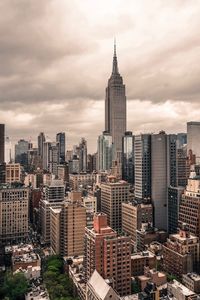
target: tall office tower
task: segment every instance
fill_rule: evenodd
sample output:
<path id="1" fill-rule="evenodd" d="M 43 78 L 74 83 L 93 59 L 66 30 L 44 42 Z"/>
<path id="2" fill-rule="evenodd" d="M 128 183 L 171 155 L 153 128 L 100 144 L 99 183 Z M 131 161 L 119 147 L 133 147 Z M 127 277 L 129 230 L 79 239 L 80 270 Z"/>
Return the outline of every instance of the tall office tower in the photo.
<path id="1" fill-rule="evenodd" d="M 69 166 L 67 162 L 62 163 L 64 164 L 58 165 L 57 170 L 58 179 L 62 180 L 62 181 L 66 187 L 67 186 L 69 185 Z"/>
<path id="2" fill-rule="evenodd" d="M 27 240 L 28 236 L 28 223 L 29 215 L 28 217 L 29 197 L 29 188 L 10 188 L 2 186 L 0 189 L 0 243 L 4 244 L 9 243 L 17 243 L 22 242 Z"/>
<path id="3" fill-rule="evenodd" d="M 112 228 L 108 226 L 107 221 L 107 216 L 102 213 L 97 213 L 94 217 L 94 228 L 91 229 L 87 228 L 85 230 L 85 259 L 84 264 L 85 276 L 85 280 L 88 281 L 92 275 L 95 269 L 103 278 L 108 280 L 115 290 L 122 296 L 129 295 L 131 292 L 131 263 L 130 242 L 130 238 L 126 236 L 117 236 L 117 234 Z"/>
<path id="4" fill-rule="evenodd" d="M 42 240 L 45 244 L 49 244 L 50 242 L 50 208 L 60 208 L 65 197 L 65 188 L 63 182 L 60 180 L 51 180 L 51 182 L 50 183 L 43 187 L 42 196 L 39 206 L 39 221 L 41 232 Z"/>
<path id="5" fill-rule="evenodd" d="M 200 163 L 200 122 L 188 122 L 187 125 L 187 155 L 191 149 L 191 152 L 195 155 L 196 159 L 196 163 Z"/>
<path id="6" fill-rule="evenodd" d="M 41 132 L 38 137 L 38 154 L 41 159 L 43 158 L 44 144 L 45 140 L 46 142 L 45 135 L 43 132 Z"/>
<path id="7" fill-rule="evenodd" d="M 43 187 L 42 198 L 43 200 L 47 200 L 49 202 L 60 202 L 64 200 L 65 194 L 65 187 L 62 181 L 63 180 L 57 180 L 53 179 L 55 180 L 51 180 L 50 184 L 47 185 Z"/>
<path id="8" fill-rule="evenodd" d="M 62 204 L 60 208 L 50 208 L 50 239 L 51 247 L 54 253 L 64 256 L 68 256 L 83 255 L 84 253 L 84 236 L 86 224 L 86 208 L 83 206 L 82 201 L 81 193 L 77 192 L 71 192 L 66 200 Z"/>
<path id="9" fill-rule="evenodd" d="M 170 135 L 167 135 L 167 173 L 167 186 L 170 186 L 168 185 L 175 187 L 177 184 L 177 135 L 173 134 L 168 134 Z"/>
<path id="10" fill-rule="evenodd" d="M 5 156 L 4 158 L 5 154 L 5 124 L 0 124 L 0 163 L 4 163 L 5 161 Z"/>
<path id="11" fill-rule="evenodd" d="M 199 240 L 197 236 L 191 235 L 189 230 L 186 224 L 183 224 L 180 229 L 179 233 L 170 235 L 168 240 L 163 246 L 163 268 L 167 273 L 172 274 L 182 279 L 182 275 L 192 272 L 197 270 L 199 266 Z"/>
<path id="12" fill-rule="evenodd" d="M 6 137 L 5 142 L 5 162 L 7 163 L 11 163 L 12 161 L 12 157 L 13 159 L 12 154 L 12 145 L 10 140 L 9 137 Z"/>
<path id="13" fill-rule="evenodd" d="M 50 160 L 50 156 L 51 142 L 47 141 L 43 143 L 43 154 L 42 161 L 43 169 L 49 171 L 50 171 L 50 165 L 49 167 Z"/>
<path id="14" fill-rule="evenodd" d="M 80 165 L 79 168 L 80 172 L 86 172 L 87 170 L 87 140 L 86 142 L 85 138 L 82 138 L 80 143 L 79 144 L 78 150 L 79 164 Z"/>
<path id="15" fill-rule="evenodd" d="M 135 169 L 135 198 L 140 200 L 149 201 L 151 198 L 151 135 L 149 134 L 143 134 L 141 135 L 135 136 L 134 146 L 134 150 L 135 162 L 134 161 Z"/>
<path id="16" fill-rule="evenodd" d="M 187 154 L 187 148 L 188 147 L 184 146 L 178 149 L 177 150 L 177 186 L 181 186 L 185 187 L 187 184 L 189 170 L 190 168 L 188 163 Z"/>
<path id="17" fill-rule="evenodd" d="M 49 164 L 49 171 L 56 176 L 57 176 L 57 169 L 59 162 L 59 144 L 57 143 L 51 143 L 50 150 L 50 155 L 49 159 L 50 157 Z"/>
<path id="18" fill-rule="evenodd" d="M 19 163 L 23 166 L 26 167 L 28 164 L 28 156 L 29 142 L 24 140 L 25 139 L 21 139 L 17 142 L 19 143 L 15 145 L 15 163 Z"/>
<path id="19" fill-rule="evenodd" d="M 168 188 L 168 203 L 167 207 L 168 209 L 168 233 L 171 234 L 176 233 L 177 231 L 178 225 L 179 207 L 182 195 L 184 191 L 184 187 L 175 187 L 171 186 L 169 187 Z"/>
<path id="20" fill-rule="evenodd" d="M 97 147 L 98 159 L 98 171 L 108 171 L 111 169 L 112 165 L 113 150 L 112 137 L 108 132 L 104 131 L 103 134 L 98 137 Z"/>
<path id="21" fill-rule="evenodd" d="M 101 186 L 101 209 L 103 213 L 107 214 L 108 219 L 108 223 L 110 227 L 119 232 L 121 231 L 122 227 L 122 203 L 124 202 L 128 202 L 129 198 L 129 185 L 127 182 L 123 181 L 117 181 L 115 177 L 111 176 L 110 176 L 107 183 L 102 183 Z"/>
<path id="22" fill-rule="evenodd" d="M 151 181 L 152 201 L 154 208 L 154 226 L 157 228 L 167 230 L 167 188 L 168 184 L 167 167 L 167 136 L 164 131 L 157 134 L 153 134 L 151 138 Z"/>
<path id="23" fill-rule="evenodd" d="M 80 173 L 80 168 L 79 157 L 78 159 L 77 155 L 73 155 L 73 156 L 72 160 L 69 160 L 69 174 L 76 174 Z"/>
<path id="24" fill-rule="evenodd" d="M 61 164 L 65 162 L 65 152 L 66 146 L 65 133 L 63 132 L 59 132 L 61 133 L 57 133 L 56 138 L 56 142 L 60 145 L 58 146 L 59 150 L 59 163 L 61 163 Z"/>
<path id="25" fill-rule="evenodd" d="M 131 202 L 127 203 L 122 203 L 122 231 L 125 233 L 130 235 L 131 239 L 131 243 L 134 248 L 135 248 L 137 239 L 136 232 L 136 230 L 142 230 L 144 226 L 148 226 L 149 224 L 152 228 L 153 220 L 153 209 L 152 204 L 146 204 L 134 202 Z"/>
<path id="26" fill-rule="evenodd" d="M 105 108 L 105 130 L 111 134 L 114 147 L 114 159 L 121 159 L 122 145 L 122 138 L 126 130 L 126 104 L 125 85 L 123 84 L 123 80 L 120 74 L 119 74 L 117 58 L 116 51 L 116 45 L 114 45 L 114 50 L 113 63 L 112 72 L 111 76 L 108 81 L 108 85 L 106 89 Z"/>
<path id="27" fill-rule="evenodd" d="M 200 176 L 195 174 L 195 172 L 191 172 L 190 178 L 188 179 L 188 183 L 185 190 L 180 202 L 179 213 L 179 225 L 180 227 L 182 223 L 186 223 L 189 227 L 190 232 L 200 238 L 200 188 L 199 190 L 200 182 Z"/>
<path id="28" fill-rule="evenodd" d="M 122 142 L 122 179 L 133 185 L 134 183 L 134 137 L 130 131 L 127 131 L 123 137 Z"/>

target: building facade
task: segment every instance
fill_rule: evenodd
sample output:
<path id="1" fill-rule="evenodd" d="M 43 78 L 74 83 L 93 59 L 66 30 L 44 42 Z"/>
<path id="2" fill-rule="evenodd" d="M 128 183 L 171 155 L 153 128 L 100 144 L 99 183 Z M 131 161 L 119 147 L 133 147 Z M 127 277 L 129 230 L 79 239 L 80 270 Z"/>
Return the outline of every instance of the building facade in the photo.
<path id="1" fill-rule="evenodd" d="M 129 131 L 124 133 L 126 134 L 123 136 L 122 143 L 122 179 L 133 185 L 134 183 L 134 136 L 131 134 L 133 133 Z"/>

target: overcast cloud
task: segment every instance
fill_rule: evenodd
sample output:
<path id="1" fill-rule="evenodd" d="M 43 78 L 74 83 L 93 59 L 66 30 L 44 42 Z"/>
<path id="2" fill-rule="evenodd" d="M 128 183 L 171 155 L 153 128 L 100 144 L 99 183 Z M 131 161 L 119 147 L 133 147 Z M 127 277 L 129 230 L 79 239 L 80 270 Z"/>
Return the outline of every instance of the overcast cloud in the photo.
<path id="1" fill-rule="evenodd" d="M 105 88 L 111 72 L 113 49 L 113 37 L 117 37 L 117 51 L 120 72 L 124 80 L 128 102 L 128 129 L 134 133 L 147 132 L 157 132 L 162 129 L 169 133 L 185 131 L 187 121 L 200 119 L 200 37 L 199 33 L 200 23 L 200 1 L 196 0 L 153 0 L 130 1 L 108 0 L 77 0 L 73 1 L 63 0 L 0 0 L 0 7 L 1 16 L 0 21 L 0 123 L 6 123 L 7 134 L 14 142 L 20 138 L 31 139 L 35 142 L 38 132 L 43 131 L 53 139 L 57 131 L 66 131 L 69 148 L 78 142 L 82 136 L 87 138 L 90 152 L 96 151 L 96 138 L 104 129 L 104 106 Z"/>

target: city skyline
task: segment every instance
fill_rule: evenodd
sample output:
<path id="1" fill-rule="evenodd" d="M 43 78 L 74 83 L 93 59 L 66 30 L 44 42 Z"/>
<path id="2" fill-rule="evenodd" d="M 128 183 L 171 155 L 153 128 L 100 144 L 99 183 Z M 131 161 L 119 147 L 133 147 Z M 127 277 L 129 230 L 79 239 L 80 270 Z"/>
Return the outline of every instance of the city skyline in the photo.
<path id="1" fill-rule="evenodd" d="M 96 152 L 97 138 L 104 129 L 104 112 L 105 90 L 112 67 L 113 37 L 117 37 L 117 49 L 120 71 L 126 85 L 127 105 L 127 130 L 131 130 L 134 134 L 150 132 L 157 132 L 163 128 L 167 133 L 186 132 L 186 122 L 199 119 L 200 108 L 198 104 L 199 96 L 199 67 L 197 63 L 199 56 L 199 39 L 196 33 L 200 24 L 199 18 L 200 4 L 186 1 L 170 1 L 166 4 L 160 1 L 155 1 L 151 5 L 144 1 L 139 2 L 131 1 L 125 6 L 121 1 L 99 2 L 85 1 L 84 8 L 79 0 L 71 4 L 67 1 L 44 1 L 39 6 L 33 2 L 22 1 L 20 5 L 16 2 L 4 1 L 1 4 L 2 17 L 1 22 L 1 49 L 0 58 L 2 62 L 0 85 L 2 91 L 0 113 L 1 122 L 6 124 L 6 133 L 15 142 L 21 138 L 29 139 L 30 135 L 35 143 L 37 136 L 42 130 L 51 137 L 55 136 L 57 132 L 65 131 L 68 147 L 79 142 L 82 136 L 87 139 L 89 152 Z"/>

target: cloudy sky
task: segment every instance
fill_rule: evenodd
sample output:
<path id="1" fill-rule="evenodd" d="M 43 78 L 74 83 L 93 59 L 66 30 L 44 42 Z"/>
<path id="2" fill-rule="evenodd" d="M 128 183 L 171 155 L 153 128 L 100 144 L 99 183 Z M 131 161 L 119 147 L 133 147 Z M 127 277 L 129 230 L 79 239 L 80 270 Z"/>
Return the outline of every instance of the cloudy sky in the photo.
<path id="1" fill-rule="evenodd" d="M 200 120 L 200 0 L 156 0 L 152 1 L 146 0 L 98 0 L 0 0 L 0 123 L 5 123 L 7 133 L 13 141 L 22 138 L 35 140 L 39 131 L 43 131 L 53 140 L 56 132 L 66 131 L 69 148 L 83 137 L 87 139 L 90 152 L 96 151 L 96 138 L 104 129 L 104 106 L 105 88 L 111 71 L 114 35 L 117 40 L 117 53 L 120 72 L 124 80 L 128 102 L 128 129 L 135 134 L 142 132 L 157 132 L 163 128 L 168 133 L 186 131 L 186 121 Z"/>

